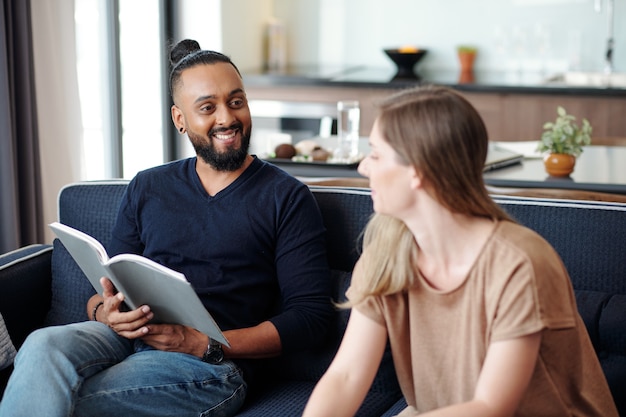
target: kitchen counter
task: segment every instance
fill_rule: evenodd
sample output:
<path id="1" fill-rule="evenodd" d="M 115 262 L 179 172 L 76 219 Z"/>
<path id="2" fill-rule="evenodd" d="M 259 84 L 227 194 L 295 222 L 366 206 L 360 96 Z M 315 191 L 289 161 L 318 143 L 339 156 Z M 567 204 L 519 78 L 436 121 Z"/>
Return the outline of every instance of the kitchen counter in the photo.
<path id="1" fill-rule="evenodd" d="M 517 72 L 475 71 L 473 80 L 469 81 L 460 80 L 459 71 L 444 71 L 418 70 L 415 79 L 396 78 L 394 68 L 373 68 L 364 66 L 346 67 L 329 67 L 301 66 L 288 68 L 282 71 L 243 71 L 244 82 L 250 87 L 289 86 L 320 86 L 398 89 L 424 84 L 436 84 L 448 86 L 466 92 L 536 94 L 551 94 L 585 96 L 599 96 L 626 97 L 626 87 L 583 85 L 573 85 L 558 81 L 550 81 L 554 74 L 544 74 L 537 72 L 521 73 Z"/>
<path id="2" fill-rule="evenodd" d="M 626 158 L 626 146 L 586 146 L 584 151 L 577 159 L 574 171 L 569 177 L 553 177 L 546 174 L 542 159 L 535 157 L 525 158 L 522 163 L 489 171 L 484 173 L 485 183 L 490 186 L 519 189 L 524 188 L 557 189 L 597 192 L 626 195 L 626 167 L 623 162 Z M 341 178 L 364 178 L 357 172 L 357 164 L 343 166 L 330 164 L 326 166 L 322 163 L 294 163 L 290 161 L 272 160 L 268 160 L 293 175 L 304 179 Z M 361 138 L 360 145 L 361 152 L 366 152 L 368 148 L 366 138 Z M 319 141 L 327 147 L 330 146 L 330 142 Z"/>

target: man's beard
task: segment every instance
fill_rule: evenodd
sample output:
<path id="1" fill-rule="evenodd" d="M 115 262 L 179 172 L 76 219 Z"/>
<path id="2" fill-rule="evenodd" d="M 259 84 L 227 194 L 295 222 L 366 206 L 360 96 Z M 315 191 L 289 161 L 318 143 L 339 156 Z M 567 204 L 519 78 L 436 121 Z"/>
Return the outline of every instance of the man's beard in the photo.
<path id="1" fill-rule="evenodd" d="M 206 138 L 189 131 L 187 133 L 193 147 L 198 157 L 218 171 L 225 171 L 230 172 L 235 171 L 241 168 L 247 156 L 250 143 L 251 129 L 246 132 L 243 131 L 243 124 L 237 123 L 227 128 L 211 129 L 208 135 L 208 141 Z M 214 145 L 213 135 L 229 129 L 237 129 L 241 131 L 242 137 L 240 147 L 236 149 L 229 146 L 225 152 L 219 152 Z"/>

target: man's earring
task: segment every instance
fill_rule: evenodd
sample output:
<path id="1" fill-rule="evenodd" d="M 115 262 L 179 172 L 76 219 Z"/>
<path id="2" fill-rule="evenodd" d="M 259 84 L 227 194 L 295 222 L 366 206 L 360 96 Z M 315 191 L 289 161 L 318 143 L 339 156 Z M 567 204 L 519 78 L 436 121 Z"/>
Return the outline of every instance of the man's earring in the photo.
<path id="1" fill-rule="evenodd" d="M 180 133 L 183 133 L 184 132 L 184 128 L 182 127 L 179 128 Z"/>

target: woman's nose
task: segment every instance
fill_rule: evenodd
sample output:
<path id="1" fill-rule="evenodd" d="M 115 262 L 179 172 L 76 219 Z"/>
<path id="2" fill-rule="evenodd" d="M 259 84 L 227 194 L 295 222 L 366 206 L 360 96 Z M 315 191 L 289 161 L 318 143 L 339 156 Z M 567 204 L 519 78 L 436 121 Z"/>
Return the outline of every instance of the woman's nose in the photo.
<path id="1" fill-rule="evenodd" d="M 369 178 L 368 161 L 368 157 L 366 156 L 359 164 L 357 170 L 359 174 L 365 177 Z"/>

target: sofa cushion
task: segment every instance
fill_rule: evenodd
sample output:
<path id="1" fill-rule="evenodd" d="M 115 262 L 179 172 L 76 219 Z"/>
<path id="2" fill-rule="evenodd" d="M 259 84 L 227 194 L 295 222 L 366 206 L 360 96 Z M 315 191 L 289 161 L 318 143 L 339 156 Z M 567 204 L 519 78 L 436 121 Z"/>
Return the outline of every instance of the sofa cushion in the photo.
<path id="1" fill-rule="evenodd" d="M 51 273 L 50 266 L 53 246 L 38 244 L 27 246 L 0 256 L 0 311 L 3 316 L 8 331 L 15 346 L 19 348 L 28 334 L 43 325 L 46 314 L 50 307 L 50 287 Z M 23 302 L 28 299 L 28 303 Z"/>
<path id="2" fill-rule="evenodd" d="M 316 381 L 282 381 L 273 388 L 270 395 L 263 395 L 256 397 L 253 402 L 246 404 L 242 410 L 237 414 L 237 417 L 257 417 L 296 416 L 301 415 L 312 392 L 316 384 Z M 356 412 L 355 417 L 379 417 L 400 398 L 400 393 L 376 391 L 370 390 L 357 413 Z"/>
<path id="3" fill-rule="evenodd" d="M 599 322 L 599 333 L 601 345 L 599 349 L 605 350 L 610 354 L 618 354 L 626 357 L 626 295 L 622 294 L 612 294 L 609 297 L 602 311 Z M 626 384 L 623 385 L 626 389 Z"/>
<path id="4" fill-rule="evenodd" d="M 612 294 L 595 291 L 575 290 L 577 308 L 584 322 L 605 375 L 610 387 L 618 409 L 624 416 L 626 409 L 626 295 L 620 294 Z"/>
<path id="5" fill-rule="evenodd" d="M 47 312 L 50 307 L 50 261 L 53 248 L 49 245 L 35 244 L 8 253 L 0 256 L 0 310 L 12 344 L 18 349 L 28 334 L 35 329 L 42 326 Z M 0 370 L 0 397 L 12 370 L 12 365 Z"/>
<path id="6" fill-rule="evenodd" d="M 611 295 L 607 293 L 595 291 L 575 290 L 575 294 L 578 311 L 585 324 L 586 328 L 596 352 L 601 348 L 599 324 L 603 309 L 604 309 Z"/>
<path id="7" fill-rule="evenodd" d="M 0 311 L 0 370 L 1 370 L 11 365 L 15 356 L 16 352 L 15 348 L 8 332 L 3 318 Z"/>
<path id="8" fill-rule="evenodd" d="M 620 294 L 613 294 L 608 299 L 602 311 L 599 321 L 599 337 L 600 345 L 597 351 L 598 355 L 618 409 L 621 415 L 626 415 L 626 295 Z"/>

